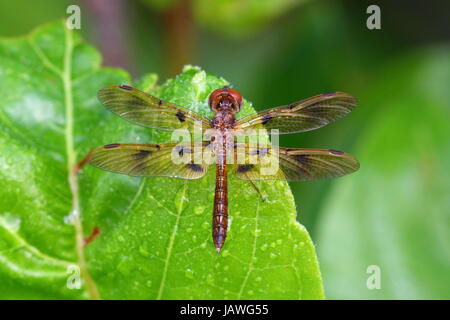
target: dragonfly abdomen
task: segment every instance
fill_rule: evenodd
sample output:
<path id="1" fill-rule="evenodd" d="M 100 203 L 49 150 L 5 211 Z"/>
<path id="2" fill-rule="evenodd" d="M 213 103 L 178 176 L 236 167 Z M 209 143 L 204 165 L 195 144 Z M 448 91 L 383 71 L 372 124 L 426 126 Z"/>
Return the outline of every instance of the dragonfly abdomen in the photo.
<path id="1" fill-rule="evenodd" d="M 225 241 L 227 233 L 228 221 L 228 207 L 227 184 L 227 164 L 216 164 L 216 183 L 214 203 L 213 217 L 212 226 L 212 231 L 213 241 L 217 251 L 219 253 Z"/>

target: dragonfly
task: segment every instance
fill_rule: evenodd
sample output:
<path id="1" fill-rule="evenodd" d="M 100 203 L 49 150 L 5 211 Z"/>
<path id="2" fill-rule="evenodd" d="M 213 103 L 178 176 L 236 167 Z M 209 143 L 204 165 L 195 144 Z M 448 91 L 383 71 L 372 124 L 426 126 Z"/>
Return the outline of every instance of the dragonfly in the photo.
<path id="1" fill-rule="evenodd" d="M 149 128 L 172 131 L 182 129 L 191 132 L 200 124 L 202 132 L 213 129 L 214 133 L 207 141 L 177 143 L 141 144 L 113 143 L 92 150 L 87 161 L 100 169 L 132 176 L 149 177 L 170 177 L 184 179 L 199 179 L 205 176 L 210 166 L 215 166 L 216 175 L 212 225 L 212 239 L 217 252 L 221 251 L 227 237 L 228 221 L 228 170 L 232 171 L 237 178 L 250 181 L 258 191 L 253 181 L 268 180 L 305 181 L 343 176 L 359 169 L 359 163 L 353 156 L 345 152 L 329 149 L 286 148 L 267 145 L 262 146 L 245 142 L 233 142 L 238 135 L 253 129 L 262 129 L 279 134 L 289 134 L 317 129 L 345 116 L 356 107 L 355 97 L 342 92 L 336 92 L 321 94 L 299 101 L 242 117 L 236 118 L 243 105 L 243 98 L 239 91 L 227 86 L 217 89 L 210 93 L 208 101 L 213 114 L 211 119 L 197 113 L 192 110 L 166 101 L 127 85 L 110 85 L 98 91 L 98 98 L 107 109 L 130 122 Z M 262 161 L 250 161 L 251 157 L 258 159 L 269 156 L 276 159 L 278 164 L 270 174 L 264 174 Z M 213 161 L 193 161 L 195 157 L 209 152 L 215 155 Z M 184 161 L 174 161 L 174 156 L 188 159 Z M 242 156 L 243 161 L 235 161 L 238 154 Z"/>

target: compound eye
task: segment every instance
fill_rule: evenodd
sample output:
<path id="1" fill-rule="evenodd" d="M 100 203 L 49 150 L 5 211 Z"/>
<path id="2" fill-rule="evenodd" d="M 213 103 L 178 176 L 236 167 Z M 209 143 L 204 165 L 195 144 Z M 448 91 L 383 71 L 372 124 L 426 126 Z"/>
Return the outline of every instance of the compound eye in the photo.
<path id="1" fill-rule="evenodd" d="M 232 89 L 228 89 L 228 93 L 233 96 L 233 97 L 238 104 L 239 104 L 239 108 L 241 107 L 242 103 L 242 95 L 236 90 Z"/>
<path id="2" fill-rule="evenodd" d="M 222 88 L 218 89 L 217 89 L 210 94 L 209 101 L 209 106 L 211 107 L 213 102 L 217 97 L 218 96 L 224 92 L 224 89 Z"/>

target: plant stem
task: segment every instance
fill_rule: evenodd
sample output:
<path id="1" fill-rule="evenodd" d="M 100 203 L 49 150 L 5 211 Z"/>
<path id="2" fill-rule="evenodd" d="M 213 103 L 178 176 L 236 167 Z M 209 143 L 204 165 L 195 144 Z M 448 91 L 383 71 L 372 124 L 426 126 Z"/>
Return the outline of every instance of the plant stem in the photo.
<path id="1" fill-rule="evenodd" d="M 166 66 L 169 77 L 178 74 L 181 70 L 183 65 L 193 62 L 195 44 L 194 29 L 192 14 L 192 5 L 190 0 L 183 1 L 180 1 L 166 12 L 163 17 L 165 28 L 165 46 L 164 55 L 166 58 Z"/>

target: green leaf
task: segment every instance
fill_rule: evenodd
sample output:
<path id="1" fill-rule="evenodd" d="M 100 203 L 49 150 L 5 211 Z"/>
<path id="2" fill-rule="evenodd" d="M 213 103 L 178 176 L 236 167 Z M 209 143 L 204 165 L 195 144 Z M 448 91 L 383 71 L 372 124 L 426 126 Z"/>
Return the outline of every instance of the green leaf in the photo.
<path id="1" fill-rule="evenodd" d="M 27 38 L 0 41 L 0 169 L 0 282 L 2 298 L 95 298 L 97 294 L 106 299 L 323 299 L 321 279 L 313 245 L 306 230 L 296 220 L 296 211 L 291 191 L 286 182 L 269 182 L 258 185 L 269 198 L 263 203 L 248 182 L 230 177 L 229 190 L 231 225 L 227 241 L 220 255 L 215 252 L 211 237 L 211 224 L 215 171 L 211 170 L 207 177 L 193 181 L 164 178 L 143 179 L 110 173 L 87 165 L 76 179 L 71 168 L 92 148 L 114 142 L 147 143 L 168 141 L 171 133 L 148 129 L 134 125 L 110 113 L 97 101 L 96 92 L 104 86 L 130 82 L 128 74 L 119 70 L 100 67 L 101 59 L 96 51 L 82 42 L 78 34 L 66 29 L 62 22 L 39 28 Z M 148 75 L 134 85 L 167 100 L 193 109 L 207 116 L 211 115 L 207 103 L 209 92 L 228 83 L 195 67 L 187 66 L 181 74 L 158 88 L 156 75 Z M 79 266 L 83 281 L 81 289 L 69 289 L 65 284 L 74 280 L 71 266 Z M 83 237 L 88 237 L 95 226 L 100 228 L 100 235 L 83 250 Z M 245 102 L 243 115 L 254 112 L 249 103 Z"/>
<path id="2" fill-rule="evenodd" d="M 450 59 L 448 47 L 421 52 L 394 62 L 381 71 L 380 83 L 371 85 L 369 96 L 361 97 L 361 108 L 375 106 L 378 112 L 370 117 L 365 117 L 365 121 L 371 121 L 364 135 L 360 137 L 360 148 L 356 153 L 362 168 L 351 178 L 345 178 L 334 184 L 331 194 L 324 208 L 319 230 L 319 253 L 327 292 L 331 298 L 342 299 L 450 299 L 450 252 L 449 248 L 450 238 L 450 171 L 448 167 L 450 160 L 449 127 L 450 111 L 449 107 Z M 369 290 L 365 283 L 375 284 L 374 271 L 366 269 L 372 265 L 378 266 L 381 273 L 381 288 Z"/>

